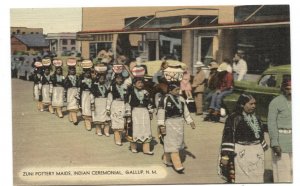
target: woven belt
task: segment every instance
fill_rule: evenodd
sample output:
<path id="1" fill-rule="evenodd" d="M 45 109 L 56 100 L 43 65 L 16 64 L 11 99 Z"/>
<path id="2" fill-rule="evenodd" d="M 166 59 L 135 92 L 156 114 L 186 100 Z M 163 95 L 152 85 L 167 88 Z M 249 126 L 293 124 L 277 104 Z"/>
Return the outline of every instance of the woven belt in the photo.
<path id="1" fill-rule="evenodd" d="M 280 128 L 278 130 L 279 133 L 284 134 L 292 134 L 292 129 Z"/>
<path id="2" fill-rule="evenodd" d="M 237 144 L 244 145 L 255 145 L 260 143 L 260 141 L 258 140 L 254 140 L 256 141 L 237 141 Z"/>

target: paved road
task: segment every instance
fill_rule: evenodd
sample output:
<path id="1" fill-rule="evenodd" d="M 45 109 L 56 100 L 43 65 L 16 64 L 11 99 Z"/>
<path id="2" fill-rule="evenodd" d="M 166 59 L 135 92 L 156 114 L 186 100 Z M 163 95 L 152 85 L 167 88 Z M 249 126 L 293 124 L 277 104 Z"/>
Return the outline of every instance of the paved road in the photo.
<path id="1" fill-rule="evenodd" d="M 156 138 L 153 142 L 154 152 L 154 156 L 148 156 L 141 153 L 134 154 L 129 151 L 129 143 L 125 142 L 123 146 L 116 146 L 113 141 L 113 136 L 108 137 L 95 135 L 94 129 L 91 131 L 85 131 L 82 120 L 77 127 L 68 122 L 67 116 L 61 119 L 47 112 L 40 112 L 36 109 L 35 104 L 32 99 L 32 82 L 25 81 L 16 79 L 12 79 L 12 93 L 13 137 L 14 185 L 27 185 L 46 185 L 75 185 L 80 184 L 84 185 L 95 184 L 181 184 L 225 183 L 217 174 L 217 161 L 222 132 L 224 125 L 223 123 L 217 123 L 203 122 L 203 117 L 192 115 L 196 123 L 196 129 L 192 130 L 189 126 L 185 126 L 185 142 L 188 147 L 182 157 L 184 158 L 185 174 L 180 175 L 174 172 L 171 168 L 163 166 L 161 159 L 163 151 L 162 147 Z M 155 116 L 152 125 L 153 135 L 156 137 L 156 119 Z M 270 169 L 269 152 L 266 157 L 266 169 Z M 106 171 L 113 170 L 115 174 Z"/>

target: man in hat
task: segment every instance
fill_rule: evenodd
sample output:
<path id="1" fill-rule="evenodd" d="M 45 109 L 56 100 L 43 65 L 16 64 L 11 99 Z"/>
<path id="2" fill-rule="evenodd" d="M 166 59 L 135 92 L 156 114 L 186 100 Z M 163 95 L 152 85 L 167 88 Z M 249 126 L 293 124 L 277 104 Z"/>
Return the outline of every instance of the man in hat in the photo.
<path id="1" fill-rule="evenodd" d="M 106 78 L 106 71 L 100 71 L 106 69 L 104 68 L 102 70 L 100 65 L 99 65 L 95 67 L 97 74 L 91 89 L 92 96 L 91 101 L 92 119 L 94 124 L 96 128 L 96 133 L 99 137 L 103 135 L 102 130 L 103 128 L 105 136 L 109 137 L 109 135 L 110 121 L 109 123 L 110 118 L 107 114 L 106 107 L 108 94 L 108 90 L 105 84 Z M 101 68 L 96 68 L 99 66 Z"/>
<path id="2" fill-rule="evenodd" d="M 205 73 L 202 69 L 205 65 L 201 62 L 199 61 L 198 60 L 194 66 L 195 67 L 197 71 L 192 83 L 193 93 L 195 94 L 195 98 L 196 110 L 196 115 L 202 115 L 203 113 L 203 94 L 205 86 L 206 79 L 205 74 Z"/>
<path id="3" fill-rule="evenodd" d="M 75 64 L 68 64 L 68 60 L 67 62 L 68 68 L 68 74 L 65 79 L 64 83 L 64 87 L 67 93 L 67 110 L 69 113 L 69 121 L 75 125 L 78 125 L 77 112 L 78 114 L 79 109 L 76 98 L 75 98 L 78 92 L 79 86 L 79 78 L 76 74 L 76 58 L 75 60 Z"/>
<path id="4" fill-rule="evenodd" d="M 55 70 L 54 74 L 51 75 L 51 81 L 53 86 L 52 93 L 52 107 L 53 107 L 55 111 L 57 116 L 60 118 L 64 117 L 63 116 L 62 112 L 62 108 L 64 104 L 64 94 L 65 96 L 64 89 L 64 78 L 62 70 L 62 61 L 57 59 L 56 59 L 52 61 L 54 61 Z M 56 64 L 55 62 L 56 60 L 57 62 Z"/>
<path id="5" fill-rule="evenodd" d="M 205 111 L 208 107 L 209 106 L 206 104 L 210 104 L 210 101 L 213 93 L 215 92 L 216 88 L 217 80 L 218 82 L 217 75 L 217 70 L 219 65 L 214 61 L 212 61 L 208 66 L 210 70 L 209 76 L 208 77 L 206 86 L 204 94 L 204 102 L 206 103 L 208 103 L 203 105 L 207 105 L 205 108 Z"/>
<path id="6" fill-rule="evenodd" d="M 292 152 L 292 115 L 291 117 L 292 112 L 291 97 L 292 99 L 291 91 L 291 87 L 292 87 L 290 79 L 284 79 L 282 83 L 281 88 L 282 94 L 274 98 L 269 105 L 268 120 L 268 128 L 271 144 L 273 159 L 273 178 L 274 183 L 285 183 L 293 181 L 293 166 L 292 161 L 293 157 Z"/>
<path id="7" fill-rule="evenodd" d="M 126 111 L 125 111 L 128 123 L 132 122 L 132 125 L 127 127 L 127 140 L 130 141 L 130 148 L 133 153 L 137 153 L 137 145 L 138 143 L 143 145 L 143 153 L 147 155 L 153 155 L 154 153 L 150 149 L 150 143 L 152 139 L 151 124 L 150 120 L 152 119 L 153 109 L 152 100 L 151 102 L 150 96 L 148 91 L 144 89 L 144 81 L 143 77 L 145 72 L 144 68 L 139 66 L 132 69 L 133 73 L 135 76 L 133 80 L 133 87 L 129 88 L 128 93 L 125 99 Z"/>
<path id="8" fill-rule="evenodd" d="M 184 144 L 184 124 L 186 123 L 190 125 L 195 130 L 195 125 L 191 117 L 184 98 L 179 95 L 180 91 L 180 87 L 179 82 L 169 82 L 168 89 L 168 93 L 160 99 L 158 107 L 157 120 L 159 132 L 159 135 L 163 144 L 164 150 L 163 161 L 166 166 L 173 166 L 174 170 L 182 175 L 184 169 L 179 155 L 179 151 L 184 149 L 185 145 Z"/>
<path id="9" fill-rule="evenodd" d="M 226 63 L 222 63 L 218 68 L 218 72 L 217 77 L 218 80 L 216 86 L 216 91 L 213 93 L 209 108 L 209 115 L 211 116 L 210 120 L 217 122 L 219 121 L 220 117 L 220 112 L 222 100 L 224 97 L 232 93 L 233 89 L 233 78 L 232 73 L 231 73 L 227 71 L 228 67 Z"/>
<path id="10" fill-rule="evenodd" d="M 239 81 L 244 80 L 245 76 L 247 74 L 248 66 L 247 68 L 247 63 L 244 58 L 245 56 L 245 52 L 242 50 L 238 50 L 235 55 L 233 59 L 233 66 L 234 80 Z"/>
<path id="11" fill-rule="evenodd" d="M 122 75 L 121 70 L 119 71 L 115 71 L 114 80 L 112 84 L 109 89 L 110 92 L 109 92 L 106 105 L 107 115 L 109 115 L 111 120 L 111 127 L 114 132 L 114 136 L 115 144 L 121 146 L 122 144 L 122 133 L 124 129 L 125 124 L 125 120 L 124 116 L 125 112 L 125 106 L 124 102 L 125 96 L 127 92 L 127 88 L 124 84 L 124 78 Z"/>

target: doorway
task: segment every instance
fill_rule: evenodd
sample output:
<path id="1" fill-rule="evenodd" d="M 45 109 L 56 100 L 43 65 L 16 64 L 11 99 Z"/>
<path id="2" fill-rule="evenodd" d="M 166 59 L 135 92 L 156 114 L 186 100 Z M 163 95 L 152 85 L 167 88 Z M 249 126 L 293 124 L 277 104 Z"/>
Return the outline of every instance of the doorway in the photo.
<path id="1" fill-rule="evenodd" d="M 156 59 L 156 43 L 158 42 L 154 41 L 148 41 L 148 60 L 151 61 L 157 60 Z"/>

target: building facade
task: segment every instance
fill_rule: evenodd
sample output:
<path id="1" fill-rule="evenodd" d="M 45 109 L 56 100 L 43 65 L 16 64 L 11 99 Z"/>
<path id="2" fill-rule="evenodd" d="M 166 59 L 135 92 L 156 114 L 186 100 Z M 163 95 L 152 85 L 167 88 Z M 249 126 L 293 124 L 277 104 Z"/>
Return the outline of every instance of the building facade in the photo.
<path id="1" fill-rule="evenodd" d="M 49 43 L 49 46 L 50 52 L 57 54 L 57 56 L 66 56 L 76 54 L 80 51 L 81 51 L 81 43 L 80 41 L 76 41 L 76 33 L 48 33 L 46 39 Z"/>
<path id="2" fill-rule="evenodd" d="M 43 34 L 43 28 L 35 28 L 19 27 L 11 27 L 11 36 L 16 35 L 18 35 L 23 34 L 21 35 L 30 34 Z"/>
<path id="3" fill-rule="evenodd" d="M 179 60 L 187 64 L 189 68 L 194 70 L 192 65 L 197 61 L 203 61 L 206 65 L 214 58 L 220 63 L 226 58 L 232 59 L 237 49 L 243 49 L 246 53 L 246 59 L 251 73 L 259 73 L 272 64 L 290 64 L 290 40 L 289 5 L 252 5 L 250 6 L 220 6 L 174 7 L 124 7 L 120 8 L 116 7 L 106 8 L 83 8 L 82 13 L 82 31 L 77 33 L 77 40 L 82 41 L 82 56 L 85 58 L 94 58 L 100 50 L 112 50 L 115 55 L 123 54 L 128 56 L 133 59 L 138 56 L 142 57 L 146 61 L 157 60 L 164 56 L 169 56 Z"/>
<path id="4" fill-rule="evenodd" d="M 49 45 L 47 41 L 45 39 L 44 35 L 38 34 L 26 34 L 22 35 L 15 35 L 11 36 L 11 53 L 14 54 L 18 52 L 33 53 L 42 53 L 49 50 Z"/>

